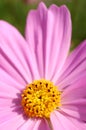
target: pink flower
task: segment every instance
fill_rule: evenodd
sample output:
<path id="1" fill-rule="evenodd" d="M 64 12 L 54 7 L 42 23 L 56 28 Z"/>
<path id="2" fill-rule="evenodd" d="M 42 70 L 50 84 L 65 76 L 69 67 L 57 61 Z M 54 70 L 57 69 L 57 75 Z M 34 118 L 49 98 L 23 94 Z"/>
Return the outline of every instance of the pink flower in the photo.
<path id="1" fill-rule="evenodd" d="M 86 40 L 81 43 L 70 55 L 68 55 L 71 41 L 71 21 L 70 14 L 68 10 L 65 6 L 58 7 L 54 5 L 51 5 L 48 10 L 45 5 L 41 2 L 37 10 L 31 10 L 27 18 L 26 28 L 25 33 L 25 38 L 11 25 L 4 21 L 0 21 L 0 47 L 1 45 L 0 52 L 1 56 L 0 57 L 0 67 L 1 65 L 0 74 L 0 130 L 51 130 L 51 128 L 54 130 L 86 130 Z M 51 111 L 52 106 L 55 106 L 58 100 L 58 106 L 50 113 L 50 118 L 45 118 L 48 113 L 49 115 L 49 110 Z M 56 87 L 49 86 L 50 81 L 52 81 L 54 85 L 58 87 L 59 92 L 56 90 L 52 90 Z M 38 80 L 36 86 L 33 80 Z M 38 92 L 35 88 L 41 87 Z M 25 90 L 27 83 L 29 89 Z M 51 94 L 51 99 L 47 95 Z M 40 105 L 42 106 L 43 111 L 41 110 Z M 40 81 L 40 86 L 39 83 L 40 79 L 44 79 Z M 52 93 L 56 94 L 57 95 L 52 95 Z M 52 102 L 46 102 L 51 100 Z M 45 104 L 47 105 L 45 110 Z M 55 103 L 54 100 L 54 96 L 55 96 Z M 49 108 L 48 104 L 49 103 L 50 107 Z M 45 117 L 42 116 L 45 114 Z M 49 82 L 46 84 L 44 83 Z M 31 89 L 30 84 L 32 87 Z M 45 87 L 45 89 L 42 88 Z M 60 106 L 59 104 L 60 100 Z M 40 116 L 38 114 L 39 112 Z"/>

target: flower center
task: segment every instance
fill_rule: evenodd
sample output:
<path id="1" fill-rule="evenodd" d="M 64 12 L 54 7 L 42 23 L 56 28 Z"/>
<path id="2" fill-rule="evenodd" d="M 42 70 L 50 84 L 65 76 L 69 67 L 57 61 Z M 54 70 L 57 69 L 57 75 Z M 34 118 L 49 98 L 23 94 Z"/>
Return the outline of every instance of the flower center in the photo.
<path id="1" fill-rule="evenodd" d="M 42 79 L 40 80 L 34 80 L 31 84 L 27 84 L 26 88 L 23 91 L 21 96 L 22 96 L 21 104 L 23 107 L 25 114 L 30 117 L 42 117 L 49 118 L 50 116 L 50 114 L 53 110 L 58 109 L 61 104 L 60 103 L 61 97 L 61 93 L 56 86 L 53 85 L 53 83 L 47 80 Z"/>

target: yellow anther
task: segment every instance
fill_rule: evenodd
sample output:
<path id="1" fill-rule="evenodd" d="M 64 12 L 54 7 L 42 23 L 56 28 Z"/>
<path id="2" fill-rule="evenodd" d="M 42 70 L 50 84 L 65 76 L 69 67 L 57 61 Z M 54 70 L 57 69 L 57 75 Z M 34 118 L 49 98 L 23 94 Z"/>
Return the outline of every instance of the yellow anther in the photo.
<path id="1" fill-rule="evenodd" d="M 50 117 L 50 113 L 56 109 L 60 108 L 58 107 L 61 106 L 61 93 L 56 86 L 54 86 L 52 82 L 47 80 L 42 79 L 40 80 L 34 80 L 30 85 L 29 83 L 23 91 L 21 96 L 22 96 L 21 104 L 23 107 L 25 114 L 30 117 L 43 117 L 48 118 Z"/>

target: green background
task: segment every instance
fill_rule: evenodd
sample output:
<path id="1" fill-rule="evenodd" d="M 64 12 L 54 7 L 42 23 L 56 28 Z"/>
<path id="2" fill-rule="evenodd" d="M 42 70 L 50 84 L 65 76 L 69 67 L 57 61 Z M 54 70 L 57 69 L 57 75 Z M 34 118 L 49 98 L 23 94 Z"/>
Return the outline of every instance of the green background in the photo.
<path id="1" fill-rule="evenodd" d="M 69 9 L 71 13 L 72 21 L 72 48 L 74 48 L 76 46 L 82 41 L 86 38 L 86 0 L 46 0 L 45 2 L 47 6 L 48 6 L 53 3 L 57 4 L 58 5 L 66 4 Z M 29 11 L 30 10 L 34 8 L 37 8 L 37 4 L 26 4 L 22 1 L 24 0 L 0 0 L 0 19 L 3 19 L 9 22 L 18 28 L 23 35 L 24 33 L 24 29 L 26 21 L 26 17 Z"/>

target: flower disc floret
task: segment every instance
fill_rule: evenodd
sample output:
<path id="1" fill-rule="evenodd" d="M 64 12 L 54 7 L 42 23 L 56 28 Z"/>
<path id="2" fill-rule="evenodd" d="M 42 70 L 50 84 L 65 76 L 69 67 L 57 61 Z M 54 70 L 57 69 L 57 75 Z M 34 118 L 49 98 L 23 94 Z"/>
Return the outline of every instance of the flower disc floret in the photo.
<path id="1" fill-rule="evenodd" d="M 58 109 L 61 104 L 60 103 L 61 98 L 59 97 L 61 97 L 61 93 L 56 86 L 54 86 L 52 82 L 47 80 L 42 79 L 40 80 L 34 80 L 30 85 L 29 83 L 23 91 L 21 96 L 22 96 L 21 104 L 22 104 L 25 114 L 30 117 L 42 117 L 49 118 L 50 116 L 50 114 L 53 110 Z"/>

